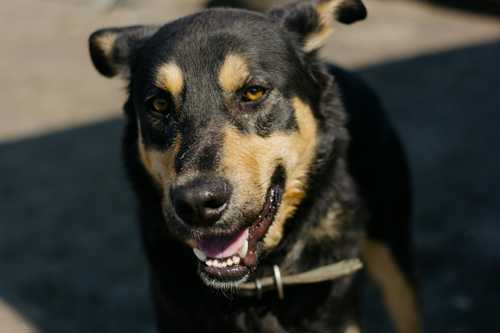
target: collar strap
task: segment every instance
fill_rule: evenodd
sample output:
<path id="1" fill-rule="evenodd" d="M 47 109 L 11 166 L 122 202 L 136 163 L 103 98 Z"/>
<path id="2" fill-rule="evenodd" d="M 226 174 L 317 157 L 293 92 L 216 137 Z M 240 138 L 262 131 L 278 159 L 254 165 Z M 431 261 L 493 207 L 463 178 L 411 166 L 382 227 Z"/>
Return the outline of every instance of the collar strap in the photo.
<path id="1" fill-rule="evenodd" d="M 347 275 L 352 274 L 361 269 L 363 265 L 359 259 L 346 259 L 333 264 L 328 265 L 297 274 L 282 276 L 278 265 L 273 265 L 273 276 L 264 277 L 251 282 L 244 283 L 239 286 L 239 295 L 250 297 L 255 296 L 260 299 L 263 293 L 270 290 L 276 289 L 280 300 L 284 299 L 284 286 L 311 284 L 327 281 L 331 281 Z"/>

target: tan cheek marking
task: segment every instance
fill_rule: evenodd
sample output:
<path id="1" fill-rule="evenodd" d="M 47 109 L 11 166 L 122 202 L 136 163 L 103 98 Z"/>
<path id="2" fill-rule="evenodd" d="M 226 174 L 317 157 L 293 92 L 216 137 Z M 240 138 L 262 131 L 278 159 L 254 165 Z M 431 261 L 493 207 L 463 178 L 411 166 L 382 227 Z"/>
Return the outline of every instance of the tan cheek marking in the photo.
<path id="1" fill-rule="evenodd" d="M 235 54 L 230 54 L 226 56 L 220 70 L 218 79 L 220 87 L 226 92 L 230 93 L 235 91 L 241 87 L 246 81 L 249 75 L 248 66 L 246 60 L 242 56 Z"/>
<path id="2" fill-rule="evenodd" d="M 293 134 L 275 133 L 266 138 L 255 135 L 241 134 L 237 129 L 229 128 L 225 130 L 223 150 L 221 160 L 221 172 L 229 178 L 235 186 L 233 198 L 239 205 L 251 204 L 255 205 L 256 198 L 260 199 L 259 205 L 263 205 L 266 192 L 270 184 L 271 177 L 278 163 L 282 163 L 287 172 L 287 177 L 282 202 L 275 219 L 264 240 L 265 247 L 270 248 L 278 244 L 282 236 L 283 227 L 285 222 L 295 211 L 297 206 L 305 195 L 305 185 L 315 152 L 317 126 L 310 107 L 298 98 L 293 98 L 292 103 L 294 108 L 299 130 Z"/>
<path id="3" fill-rule="evenodd" d="M 165 151 L 152 150 L 146 148 L 139 128 L 138 143 L 139 157 L 146 170 L 161 189 L 174 180 L 175 172 L 175 157 L 180 148 L 180 138 L 176 137 L 174 144 L 169 149 Z"/>
<path id="4" fill-rule="evenodd" d="M 384 302 L 394 324 L 395 332 L 408 333 L 417 333 L 421 331 L 420 317 L 415 292 L 406 278 L 399 269 L 389 249 L 381 242 L 365 239 L 362 248 L 362 253 L 369 275 L 382 291 Z"/>
<path id="5" fill-rule="evenodd" d="M 285 167 L 287 171 L 287 179 L 281 205 L 274 222 L 271 226 L 264 240 L 264 247 L 271 248 L 277 245 L 282 237 L 283 230 L 286 220 L 292 216 L 305 195 L 307 178 L 315 156 L 317 135 L 317 124 L 310 107 L 297 97 L 292 100 L 299 131 L 289 136 L 288 135 L 284 161 Z"/>
<path id="6" fill-rule="evenodd" d="M 234 187 L 232 199 L 239 205 L 243 205 L 255 202 L 255 198 L 263 197 L 266 189 L 265 184 L 261 184 L 261 174 L 266 171 L 261 168 L 268 163 L 265 159 L 259 159 L 258 151 L 262 149 L 262 141 L 258 136 L 243 135 L 236 129 L 230 127 L 224 130 L 224 142 L 221 155 L 220 170 L 222 174 L 231 179 Z"/>
<path id="7" fill-rule="evenodd" d="M 182 70 L 176 63 L 170 62 L 159 67 L 156 76 L 155 84 L 159 87 L 163 89 L 168 91 L 175 97 L 179 96 L 183 89 L 184 85 L 184 76 Z"/>

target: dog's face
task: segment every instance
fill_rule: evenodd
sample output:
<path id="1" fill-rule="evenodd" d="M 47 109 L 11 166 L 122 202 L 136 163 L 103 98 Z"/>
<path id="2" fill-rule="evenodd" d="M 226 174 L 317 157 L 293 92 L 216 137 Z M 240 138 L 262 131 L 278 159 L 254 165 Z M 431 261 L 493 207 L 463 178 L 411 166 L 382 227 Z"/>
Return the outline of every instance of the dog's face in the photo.
<path id="1" fill-rule="evenodd" d="M 263 15 L 246 11 L 225 9 L 208 10 L 159 27 L 135 27 L 103 29 L 93 34 L 90 39 L 91 56 L 97 69 L 106 76 L 125 74 L 130 81 L 130 97 L 137 122 L 137 144 L 140 161 L 162 195 L 162 205 L 166 223 L 171 232 L 194 251 L 193 260 L 199 261 L 199 273 L 205 284 L 216 288 L 231 287 L 245 281 L 258 264 L 259 258 L 273 250 L 283 237 L 284 226 L 304 197 L 310 170 L 315 158 L 318 126 L 314 113 L 320 94 L 315 79 L 308 69 L 308 60 L 313 52 L 323 43 L 335 18 L 346 24 L 365 17 L 365 9 L 359 0 L 329 0 L 329 1 L 301 2 Z"/>

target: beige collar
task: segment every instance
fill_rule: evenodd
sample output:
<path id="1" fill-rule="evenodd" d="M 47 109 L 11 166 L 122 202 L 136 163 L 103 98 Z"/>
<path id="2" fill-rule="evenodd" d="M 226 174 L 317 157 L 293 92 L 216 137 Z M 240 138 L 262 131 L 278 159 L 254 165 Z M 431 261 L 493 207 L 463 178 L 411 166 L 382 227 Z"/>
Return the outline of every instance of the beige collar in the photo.
<path id="1" fill-rule="evenodd" d="M 363 265 L 359 259 L 346 259 L 333 264 L 328 265 L 297 274 L 291 275 L 286 275 L 282 276 L 278 265 L 273 265 L 273 276 L 264 277 L 251 282 L 244 283 L 239 286 L 239 294 L 246 297 L 256 296 L 257 298 L 261 298 L 263 292 L 276 289 L 280 299 L 284 299 L 284 286 L 306 284 L 312 284 L 321 282 L 334 280 L 347 275 L 352 274 L 361 269 Z"/>

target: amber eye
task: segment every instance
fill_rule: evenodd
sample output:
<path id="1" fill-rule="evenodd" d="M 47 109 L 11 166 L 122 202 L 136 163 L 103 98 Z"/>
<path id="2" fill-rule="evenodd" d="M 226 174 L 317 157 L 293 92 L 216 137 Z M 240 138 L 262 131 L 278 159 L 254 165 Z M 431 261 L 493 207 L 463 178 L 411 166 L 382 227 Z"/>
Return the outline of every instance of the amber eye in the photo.
<path id="1" fill-rule="evenodd" d="M 266 88 L 259 86 L 251 86 L 249 87 L 244 89 L 242 93 L 242 98 L 243 102 L 255 102 L 260 100 L 264 97 L 266 92 Z"/>
<path id="2" fill-rule="evenodd" d="M 167 100 L 163 98 L 154 98 L 151 104 L 154 110 L 155 111 L 160 112 L 164 112 L 168 109 L 168 105 L 169 105 Z"/>

